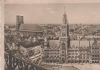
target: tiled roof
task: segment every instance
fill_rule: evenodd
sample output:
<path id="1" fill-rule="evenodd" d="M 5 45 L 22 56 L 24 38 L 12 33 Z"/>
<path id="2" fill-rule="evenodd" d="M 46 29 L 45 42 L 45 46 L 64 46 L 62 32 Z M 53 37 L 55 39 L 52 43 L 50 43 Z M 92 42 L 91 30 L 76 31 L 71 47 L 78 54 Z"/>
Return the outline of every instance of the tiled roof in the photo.
<path id="1" fill-rule="evenodd" d="M 60 40 L 51 40 L 49 41 L 50 49 L 59 49 L 60 46 L 58 45 L 60 44 L 59 41 Z"/>
<path id="2" fill-rule="evenodd" d="M 79 40 L 81 41 L 77 40 L 74 40 L 70 41 L 70 46 L 73 47 L 73 46 L 76 47 L 89 47 L 89 41 L 87 40 Z M 94 41 L 90 41 L 90 45 L 91 47 Z"/>
<path id="3" fill-rule="evenodd" d="M 42 44 L 38 43 L 40 42 L 35 42 L 33 43 L 29 41 L 22 41 L 24 42 L 20 42 L 19 45 L 21 45 L 25 48 L 35 47 Z"/>
<path id="4" fill-rule="evenodd" d="M 23 24 L 21 25 L 19 30 L 21 31 L 25 31 L 34 32 L 42 32 L 43 31 L 42 27 L 36 24 Z"/>
<path id="5" fill-rule="evenodd" d="M 83 47 L 83 48 L 85 47 L 89 47 L 89 41 L 87 40 L 81 40 L 79 45 L 79 40 L 71 40 L 70 42 L 70 46 L 73 47 Z M 60 48 L 60 41 L 58 40 L 50 40 L 49 43 L 50 49 L 55 49 L 53 50 L 58 49 Z M 94 41 L 92 39 L 90 42 L 90 46 L 92 46 Z"/>

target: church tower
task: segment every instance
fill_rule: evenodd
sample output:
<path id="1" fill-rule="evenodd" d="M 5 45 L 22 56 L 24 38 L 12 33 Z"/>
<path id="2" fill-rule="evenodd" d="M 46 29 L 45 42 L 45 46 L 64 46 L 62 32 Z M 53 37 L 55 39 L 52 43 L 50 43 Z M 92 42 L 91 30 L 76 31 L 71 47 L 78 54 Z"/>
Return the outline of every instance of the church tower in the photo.
<path id="1" fill-rule="evenodd" d="M 60 42 L 60 48 L 61 52 L 60 53 L 61 59 L 61 63 L 67 63 L 68 51 L 69 46 L 70 48 L 70 43 L 69 30 L 69 25 L 67 20 L 67 16 L 65 12 L 64 11 L 63 19 L 63 23 L 61 27 L 61 31 Z"/>
<path id="2" fill-rule="evenodd" d="M 24 23 L 24 17 L 19 15 L 17 15 L 16 18 L 16 30 L 20 30 L 19 29 L 22 23 L 23 25 Z"/>

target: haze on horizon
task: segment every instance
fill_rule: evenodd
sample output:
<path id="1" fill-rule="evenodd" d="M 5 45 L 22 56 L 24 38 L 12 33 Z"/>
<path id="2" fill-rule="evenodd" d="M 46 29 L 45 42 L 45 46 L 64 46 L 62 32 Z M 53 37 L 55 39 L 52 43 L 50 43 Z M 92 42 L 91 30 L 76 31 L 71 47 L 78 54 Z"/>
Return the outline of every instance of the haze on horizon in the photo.
<path id="1" fill-rule="evenodd" d="M 83 3 L 84 4 L 79 3 L 81 4 L 6 4 L 5 7 L 5 24 L 16 24 L 16 15 L 23 15 L 24 17 L 24 23 L 27 24 L 38 24 L 36 23 L 43 24 L 62 24 L 63 22 L 64 7 L 66 7 L 65 11 L 66 11 L 68 22 L 71 24 L 81 24 L 79 23 L 86 24 L 100 24 L 100 4 L 94 3 L 90 4 L 86 3 L 87 4 Z"/>

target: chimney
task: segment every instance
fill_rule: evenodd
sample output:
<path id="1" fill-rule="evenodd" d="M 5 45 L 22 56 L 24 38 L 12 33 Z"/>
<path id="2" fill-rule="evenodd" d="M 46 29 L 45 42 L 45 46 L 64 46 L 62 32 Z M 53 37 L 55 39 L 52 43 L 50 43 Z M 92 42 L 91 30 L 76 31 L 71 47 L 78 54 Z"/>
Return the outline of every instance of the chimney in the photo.
<path id="1" fill-rule="evenodd" d="M 19 30 L 21 24 L 24 24 L 24 21 L 23 16 L 17 15 L 16 18 L 16 30 Z"/>

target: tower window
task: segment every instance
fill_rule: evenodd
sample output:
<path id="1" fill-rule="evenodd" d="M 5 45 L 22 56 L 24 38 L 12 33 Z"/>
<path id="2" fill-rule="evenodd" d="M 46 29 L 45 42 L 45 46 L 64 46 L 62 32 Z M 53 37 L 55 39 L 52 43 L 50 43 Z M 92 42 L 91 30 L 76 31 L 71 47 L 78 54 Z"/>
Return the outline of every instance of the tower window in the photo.
<path id="1" fill-rule="evenodd" d="M 62 49 L 66 50 L 64 49 L 66 49 L 65 43 L 62 43 Z"/>

